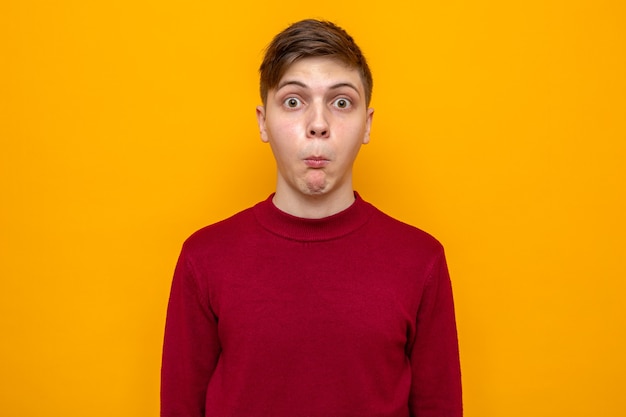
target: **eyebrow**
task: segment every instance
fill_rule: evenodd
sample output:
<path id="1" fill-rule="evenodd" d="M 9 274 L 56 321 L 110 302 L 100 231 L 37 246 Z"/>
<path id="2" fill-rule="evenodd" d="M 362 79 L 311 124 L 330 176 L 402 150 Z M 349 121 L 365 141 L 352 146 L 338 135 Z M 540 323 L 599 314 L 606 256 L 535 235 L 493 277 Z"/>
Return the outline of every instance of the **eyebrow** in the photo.
<path id="1" fill-rule="evenodd" d="M 306 84 L 300 81 L 294 80 L 287 80 L 282 82 L 277 86 L 276 90 L 279 90 L 286 86 L 291 85 L 298 86 L 304 88 L 309 88 Z M 337 89 L 344 87 L 352 88 L 360 97 L 360 93 L 358 89 L 354 84 L 347 82 L 341 82 L 330 86 L 330 90 Z"/>

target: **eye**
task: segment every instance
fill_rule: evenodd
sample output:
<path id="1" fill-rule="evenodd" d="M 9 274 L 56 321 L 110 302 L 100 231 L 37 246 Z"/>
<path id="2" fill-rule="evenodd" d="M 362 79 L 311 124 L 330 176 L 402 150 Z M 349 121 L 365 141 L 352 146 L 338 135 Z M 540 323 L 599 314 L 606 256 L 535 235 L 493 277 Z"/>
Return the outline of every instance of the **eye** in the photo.
<path id="1" fill-rule="evenodd" d="M 284 105 L 289 108 L 296 108 L 300 106 L 301 105 L 301 101 L 298 99 L 294 97 L 289 97 L 284 101 Z"/>
<path id="2" fill-rule="evenodd" d="M 335 100 L 333 104 L 334 106 L 338 108 L 343 109 L 349 108 L 352 104 L 351 101 L 345 98 L 340 98 L 336 100 Z"/>

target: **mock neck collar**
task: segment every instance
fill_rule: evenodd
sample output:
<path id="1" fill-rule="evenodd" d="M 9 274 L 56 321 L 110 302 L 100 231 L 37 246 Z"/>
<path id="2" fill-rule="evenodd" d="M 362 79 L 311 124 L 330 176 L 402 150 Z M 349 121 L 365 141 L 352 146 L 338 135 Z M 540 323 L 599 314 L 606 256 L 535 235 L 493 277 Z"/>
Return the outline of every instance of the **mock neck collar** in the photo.
<path id="1" fill-rule="evenodd" d="M 369 219 L 373 211 L 373 206 L 362 199 L 359 194 L 355 192 L 355 201 L 347 208 L 337 213 L 327 217 L 315 219 L 297 217 L 282 211 L 276 207 L 272 201 L 274 194 L 270 195 L 267 199 L 254 206 L 253 211 L 258 222 L 266 229 L 275 234 L 288 239 L 300 241 L 321 241 L 339 238 L 350 233 L 364 225 Z"/>

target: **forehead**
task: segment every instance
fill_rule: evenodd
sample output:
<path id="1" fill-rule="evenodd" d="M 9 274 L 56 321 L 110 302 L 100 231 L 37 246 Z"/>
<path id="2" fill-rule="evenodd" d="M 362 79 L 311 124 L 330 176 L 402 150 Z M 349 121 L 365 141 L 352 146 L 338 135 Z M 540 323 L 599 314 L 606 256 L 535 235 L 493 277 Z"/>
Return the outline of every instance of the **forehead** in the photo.
<path id="1" fill-rule="evenodd" d="M 307 57 L 298 60 L 287 67 L 278 83 L 277 89 L 290 81 L 299 81 L 305 84 L 309 82 L 322 83 L 327 82 L 332 83 L 345 82 L 353 84 L 360 90 L 364 90 L 364 85 L 358 70 L 346 64 L 342 61 L 338 59 L 330 57 Z"/>

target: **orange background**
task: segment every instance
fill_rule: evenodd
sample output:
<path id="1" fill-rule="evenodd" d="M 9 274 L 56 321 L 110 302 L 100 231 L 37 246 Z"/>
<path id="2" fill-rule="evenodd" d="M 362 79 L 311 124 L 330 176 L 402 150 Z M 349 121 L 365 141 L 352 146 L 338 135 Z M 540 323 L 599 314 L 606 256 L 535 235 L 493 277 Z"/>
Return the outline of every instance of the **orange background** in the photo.
<path id="1" fill-rule="evenodd" d="M 363 149 L 356 167 L 356 188 L 365 198 L 393 216 L 431 232 L 446 245 L 456 298 L 467 417 L 625 416 L 626 332 L 626 218 L 626 6 L 622 0 L 571 0 L 406 2 L 320 1 L 314 3 L 276 2 L 140 1 L 3 0 L 0 11 L 0 416 L 157 416 L 162 331 L 171 276 L 182 241 L 194 230 L 256 203 L 273 190 L 275 172 L 269 147 L 260 143 L 253 109 L 259 104 L 257 70 L 264 47 L 275 33 L 302 17 L 321 17 L 336 21 L 354 36 L 369 58 L 375 76 L 373 141 Z"/>

